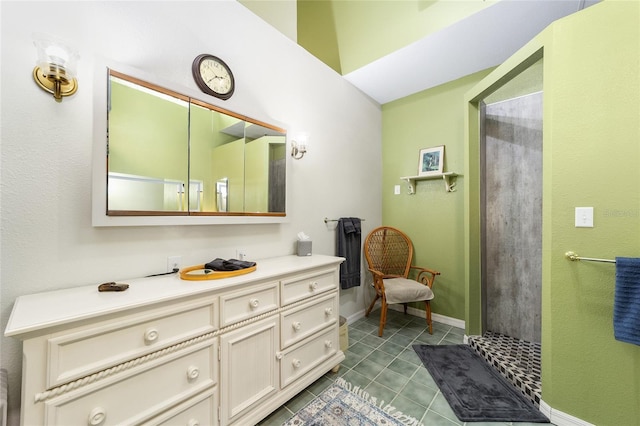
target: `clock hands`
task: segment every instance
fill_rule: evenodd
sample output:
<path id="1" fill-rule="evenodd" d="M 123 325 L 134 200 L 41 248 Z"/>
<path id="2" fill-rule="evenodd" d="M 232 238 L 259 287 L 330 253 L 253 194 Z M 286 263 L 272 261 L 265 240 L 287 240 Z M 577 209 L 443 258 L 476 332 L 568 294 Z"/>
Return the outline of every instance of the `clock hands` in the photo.
<path id="1" fill-rule="evenodd" d="M 217 86 L 220 88 L 226 84 L 223 83 L 227 82 L 228 78 L 223 76 L 218 75 L 214 67 L 208 64 L 204 68 L 209 72 L 213 74 L 213 77 L 212 77 L 207 80 L 206 81 L 207 86 L 208 85 L 212 84 Z M 218 80 L 217 82 L 215 81 Z"/>
<path id="2" fill-rule="evenodd" d="M 229 81 L 227 78 L 215 75 L 215 76 L 210 79 L 206 81 L 206 84 L 211 87 L 213 86 L 214 90 L 220 91 L 223 90 L 227 90 L 229 87 Z"/>
<path id="3" fill-rule="evenodd" d="M 207 65 L 204 67 L 208 72 L 213 74 L 213 77 L 207 80 L 207 84 L 208 83 L 217 78 L 221 78 L 210 65 Z"/>

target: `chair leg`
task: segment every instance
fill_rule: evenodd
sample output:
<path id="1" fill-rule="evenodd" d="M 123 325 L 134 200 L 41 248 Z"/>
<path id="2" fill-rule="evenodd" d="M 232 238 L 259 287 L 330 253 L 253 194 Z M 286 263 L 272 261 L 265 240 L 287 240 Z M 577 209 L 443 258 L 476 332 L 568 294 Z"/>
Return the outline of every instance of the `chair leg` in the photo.
<path id="1" fill-rule="evenodd" d="M 403 303 L 404 309 L 404 313 L 406 316 L 407 312 L 408 303 L 407 305 L 407 303 Z"/>
<path id="2" fill-rule="evenodd" d="M 431 315 L 431 310 L 430 301 L 426 300 L 428 301 L 425 301 L 426 305 L 426 310 L 425 308 L 426 316 L 426 321 L 428 325 L 430 335 L 431 334 L 433 334 L 433 329 Z"/>
<path id="3" fill-rule="evenodd" d="M 367 310 L 365 314 L 365 317 L 368 317 L 374 306 L 376 302 L 380 297 L 377 293 L 374 299 Z"/>
<path id="4" fill-rule="evenodd" d="M 387 304 L 385 298 L 382 298 L 381 311 L 380 321 L 379 330 L 379 337 L 383 337 L 383 330 L 386 323 L 387 311 Z"/>

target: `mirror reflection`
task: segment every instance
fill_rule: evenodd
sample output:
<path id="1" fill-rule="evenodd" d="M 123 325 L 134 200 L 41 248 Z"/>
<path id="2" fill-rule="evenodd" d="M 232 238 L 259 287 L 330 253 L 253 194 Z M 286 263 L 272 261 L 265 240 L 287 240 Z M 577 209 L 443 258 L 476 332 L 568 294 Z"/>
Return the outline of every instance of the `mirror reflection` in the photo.
<path id="1" fill-rule="evenodd" d="M 109 81 L 107 180 L 107 214 L 116 216 L 173 215 L 285 215 L 286 151 L 285 147 L 286 133 L 282 129 L 250 119 L 178 93 L 110 70 Z"/>
<path id="2" fill-rule="evenodd" d="M 217 207 L 218 211 L 223 212 L 228 212 L 227 202 L 227 198 L 228 178 L 221 178 L 216 183 L 216 191 Z"/>

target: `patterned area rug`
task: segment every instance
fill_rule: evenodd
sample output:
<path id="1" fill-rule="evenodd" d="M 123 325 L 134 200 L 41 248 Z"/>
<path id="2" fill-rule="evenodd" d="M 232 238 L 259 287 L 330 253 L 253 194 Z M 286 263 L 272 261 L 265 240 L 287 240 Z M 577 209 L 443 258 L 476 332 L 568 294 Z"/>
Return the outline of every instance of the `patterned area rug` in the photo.
<path id="1" fill-rule="evenodd" d="M 401 425 L 422 426 L 421 422 L 412 417 L 405 415 L 383 401 L 379 401 L 358 387 L 354 387 L 343 379 L 338 377 L 335 382 L 288 420 L 283 426 L 397 426 Z"/>

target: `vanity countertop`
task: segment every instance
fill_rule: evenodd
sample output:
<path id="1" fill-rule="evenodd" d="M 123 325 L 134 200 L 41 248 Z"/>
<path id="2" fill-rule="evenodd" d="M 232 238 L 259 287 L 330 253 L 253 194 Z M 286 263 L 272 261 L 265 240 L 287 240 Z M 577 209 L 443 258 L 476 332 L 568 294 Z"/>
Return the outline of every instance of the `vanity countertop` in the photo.
<path id="1" fill-rule="evenodd" d="M 139 278 L 121 281 L 129 284 L 129 289 L 121 292 L 98 292 L 98 283 L 71 288 L 20 296 L 15 300 L 14 306 L 5 331 L 5 336 L 15 336 L 22 339 L 34 333 L 40 334 L 61 325 L 100 315 L 107 315 L 180 298 L 193 296 L 209 292 L 230 289 L 259 281 L 266 281 L 274 277 L 322 267 L 332 267 L 344 261 L 344 258 L 316 254 L 302 257 L 293 255 L 256 260 L 257 268 L 255 272 L 239 276 L 214 280 L 195 281 L 183 280 L 177 274 L 155 277 Z"/>

